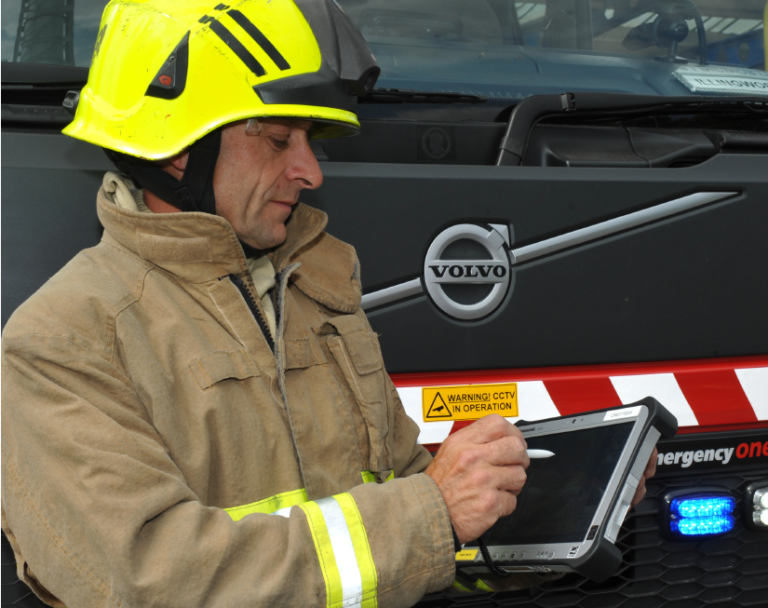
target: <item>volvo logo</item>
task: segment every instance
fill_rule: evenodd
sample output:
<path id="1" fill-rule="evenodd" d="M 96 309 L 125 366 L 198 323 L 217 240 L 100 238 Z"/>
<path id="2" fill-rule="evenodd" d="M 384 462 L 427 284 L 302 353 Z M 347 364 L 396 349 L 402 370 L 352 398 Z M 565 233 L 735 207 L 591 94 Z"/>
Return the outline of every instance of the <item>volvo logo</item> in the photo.
<path id="1" fill-rule="evenodd" d="M 425 258 L 423 276 L 427 292 L 436 306 L 451 317 L 463 320 L 474 320 L 487 316 L 496 310 L 505 298 L 511 283 L 511 265 L 515 262 L 511 259 L 509 229 L 506 225 L 482 225 L 465 223 L 452 226 L 440 233 L 430 245 Z"/>
<path id="2" fill-rule="evenodd" d="M 503 263 L 491 264 L 487 263 L 481 264 L 459 264 L 450 262 L 445 264 L 434 263 L 429 267 L 434 273 L 434 281 L 438 283 L 443 282 L 455 283 L 459 282 L 497 282 L 493 279 L 503 279 L 509 271 Z M 490 279 L 487 281 L 475 281 L 472 279 Z M 458 279 L 464 279 L 460 281 Z"/>

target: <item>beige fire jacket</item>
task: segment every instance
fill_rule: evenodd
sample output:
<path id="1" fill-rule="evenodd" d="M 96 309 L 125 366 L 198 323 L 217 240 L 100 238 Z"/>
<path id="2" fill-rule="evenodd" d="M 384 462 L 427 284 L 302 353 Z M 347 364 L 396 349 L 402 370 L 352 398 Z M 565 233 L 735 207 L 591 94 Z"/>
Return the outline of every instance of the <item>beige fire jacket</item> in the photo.
<path id="1" fill-rule="evenodd" d="M 154 215 L 122 210 L 101 193 L 96 207 L 105 231 L 101 244 L 79 254 L 14 314 L 4 331 L 2 373 L 2 441 L 3 527 L 13 546 L 23 579 L 48 603 L 71 608 L 128 607 L 410 606 L 425 593 L 449 587 L 454 578 L 453 543 L 447 508 L 435 483 L 422 472 L 431 457 L 416 442 L 418 427 L 408 418 L 385 371 L 377 339 L 361 310 L 358 264 L 353 248 L 323 232 L 327 217 L 320 211 L 299 204 L 290 220 L 288 241 L 269 255 L 278 273 L 276 347 L 273 355 L 245 297 L 230 277 L 239 277 L 253 291 L 245 259 L 231 226 L 220 217 L 197 213 Z"/>

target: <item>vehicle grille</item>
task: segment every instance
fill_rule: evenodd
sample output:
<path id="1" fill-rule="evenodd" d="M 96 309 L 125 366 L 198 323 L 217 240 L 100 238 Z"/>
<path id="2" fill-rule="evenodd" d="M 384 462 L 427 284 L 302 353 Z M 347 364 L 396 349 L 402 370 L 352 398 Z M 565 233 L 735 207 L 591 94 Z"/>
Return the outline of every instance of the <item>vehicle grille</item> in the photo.
<path id="1" fill-rule="evenodd" d="M 544 585 L 521 591 L 456 596 L 437 594 L 426 596 L 417 606 L 421 608 L 448 608 L 452 606 L 538 608 L 727 608 L 768 606 L 768 533 L 744 528 L 740 520 L 742 491 L 751 481 L 767 477 L 764 472 L 739 474 L 717 477 L 712 474 L 658 477 L 648 482 L 648 492 L 644 501 L 628 515 L 618 539 L 618 545 L 624 555 L 624 563 L 618 574 L 599 585 L 574 574 Z M 662 497 L 670 490 L 696 485 L 703 486 L 721 486 L 731 490 L 739 503 L 735 531 L 723 537 L 696 542 L 668 541 L 660 535 L 658 514 Z M 15 606 L 19 608 L 46 608 L 17 577 L 12 550 L 3 534 L 2 543 L 2 606 Z"/>
<path id="2" fill-rule="evenodd" d="M 0 565 L 2 577 L 1 599 L 2 607 L 11 606 L 15 606 L 21 608 L 46 608 L 46 604 L 39 600 L 29 588 L 24 583 L 20 581 L 16 573 L 16 564 L 12 548 L 4 533 L 2 535 L 2 560 Z"/>
<path id="3" fill-rule="evenodd" d="M 744 527 L 741 521 L 741 502 L 743 489 L 752 481 L 766 478 L 766 473 L 738 473 L 718 477 L 711 474 L 696 476 L 691 474 L 657 477 L 648 482 L 646 498 L 627 516 L 616 545 L 623 551 L 624 563 L 618 573 L 603 583 L 594 583 L 576 574 L 527 590 L 489 594 L 444 595 L 438 594 L 426 596 L 417 606 L 421 608 L 447 608 L 452 606 L 538 608 L 727 608 L 768 606 L 768 531 L 756 531 Z M 664 495 L 670 490 L 695 486 L 722 486 L 732 491 L 738 502 L 735 529 L 726 536 L 700 541 L 670 541 L 661 536 L 659 526 L 659 513 Z"/>

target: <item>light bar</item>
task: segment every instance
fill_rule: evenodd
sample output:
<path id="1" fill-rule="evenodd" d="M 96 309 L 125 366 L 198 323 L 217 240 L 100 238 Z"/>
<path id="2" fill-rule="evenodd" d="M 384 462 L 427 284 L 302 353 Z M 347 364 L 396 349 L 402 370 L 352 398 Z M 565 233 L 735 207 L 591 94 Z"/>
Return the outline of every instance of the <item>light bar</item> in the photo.
<path id="1" fill-rule="evenodd" d="M 768 480 L 762 480 L 751 484 L 746 488 L 744 496 L 744 521 L 749 527 L 763 530 L 768 529 Z"/>
<path id="2" fill-rule="evenodd" d="M 678 521 L 671 521 L 671 531 L 687 536 L 694 536 L 715 535 L 722 534 L 731 530 L 734 526 L 734 521 L 733 517 L 729 515 L 723 516 L 684 518 Z"/>
<path id="3" fill-rule="evenodd" d="M 733 497 L 722 497 L 700 498 L 693 499 L 685 498 L 677 498 L 672 500 L 671 507 L 672 514 L 677 516 L 678 519 L 687 518 L 696 518 L 701 519 L 728 515 L 732 514 L 735 508 L 736 502 Z"/>
<path id="4" fill-rule="evenodd" d="M 676 539 L 695 539 L 721 535 L 731 531 L 735 525 L 734 512 L 736 508 L 736 499 L 728 492 L 721 488 L 698 488 L 687 490 L 678 490 L 665 496 L 664 523 L 663 529 L 666 535 Z"/>

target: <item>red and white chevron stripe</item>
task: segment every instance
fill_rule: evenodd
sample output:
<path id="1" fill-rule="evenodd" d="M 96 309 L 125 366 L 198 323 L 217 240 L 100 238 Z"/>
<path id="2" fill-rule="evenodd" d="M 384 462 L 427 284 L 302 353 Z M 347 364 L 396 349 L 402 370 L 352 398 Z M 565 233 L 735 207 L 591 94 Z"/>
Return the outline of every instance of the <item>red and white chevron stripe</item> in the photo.
<path id="1" fill-rule="evenodd" d="M 422 387 L 447 386 L 516 382 L 518 386 L 519 418 L 507 418 L 513 422 L 519 419 L 534 420 L 605 408 L 633 402 L 650 395 L 656 398 L 676 416 L 682 433 L 768 427 L 768 355 L 722 359 L 551 368 L 405 374 L 393 374 L 392 378 L 407 412 L 421 427 L 419 442 L 423 444 L 439 444 L 452 432 L 471 422 L 424 422 L 422 410 Z"/>

